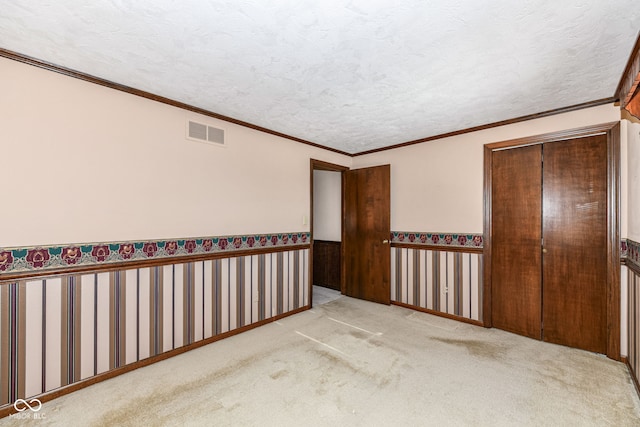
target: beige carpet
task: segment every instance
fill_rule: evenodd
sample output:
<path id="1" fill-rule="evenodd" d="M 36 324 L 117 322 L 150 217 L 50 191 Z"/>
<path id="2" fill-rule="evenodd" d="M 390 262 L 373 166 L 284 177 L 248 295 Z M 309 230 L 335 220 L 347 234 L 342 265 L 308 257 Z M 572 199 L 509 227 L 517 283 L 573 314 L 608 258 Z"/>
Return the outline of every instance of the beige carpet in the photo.
<path id="1" fill-rule="evenodd" d="M 317 306 L 325 304 L 339 298 L 342 296 L 340 291 L 331 289 L 325 287 L 314 285 L 313 288 L 313 305 Z"/>
<path id="2" fill-rule="evenodd" d="M 501 331 L 476 327 L 394 306 L 384 306 L 344 297 L 333 301 L 305 312 L 93 386 L 44 404 L 40 412 L 45 418 L 40 420 L 2 419 L 0 425 L 94 425 L 117 426 L 179 425 L 236 426 L 405 426 L 431 425 L 490 426 L 640 426 L 640 403 L 625 366 L 595 354 L 531 340 Z"/>

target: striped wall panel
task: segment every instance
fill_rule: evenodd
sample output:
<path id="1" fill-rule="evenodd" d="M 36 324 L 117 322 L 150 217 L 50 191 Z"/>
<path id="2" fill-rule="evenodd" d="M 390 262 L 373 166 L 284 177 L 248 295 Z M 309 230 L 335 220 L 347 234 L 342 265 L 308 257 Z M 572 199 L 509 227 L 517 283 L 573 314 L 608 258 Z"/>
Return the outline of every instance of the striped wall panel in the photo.
<path id="1" fill-rule="evenodd" d="M 475 253 L 452 252 L 407 248 L 391 248 L 391 297 L 392 301 L 451 315 L 478 321 L 482 321 L 482 255 Z"/>
<path id="2" fill-rule="evenodd" d="M 632 374 L 635 378 L 636 384 L 640 384 L 640 274 L 635 271 L 631 268 L 627 268 L 627 304 L 627 314 L 628 326 L 627 330 L 628 348 L 628 361 Z"/>
<path id="3" fill-rule="evenodd" d="M 12 404 L 18 398 L 29 398 L 153 356 L 309 305 L 308 270 L 308 248 L 289 251 L 88 274 L 54 276 L 36 280 L 26 280 L 0 285 L 0 405 Z"/>

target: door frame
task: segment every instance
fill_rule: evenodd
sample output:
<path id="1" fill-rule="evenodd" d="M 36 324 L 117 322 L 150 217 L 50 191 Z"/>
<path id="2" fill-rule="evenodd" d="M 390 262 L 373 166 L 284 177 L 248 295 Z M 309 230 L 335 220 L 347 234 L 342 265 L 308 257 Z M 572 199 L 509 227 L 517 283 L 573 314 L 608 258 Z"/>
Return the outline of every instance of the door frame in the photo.
<path id="1" fill-rule="evenodd" d="M 349 170 L 349 167 L 310 158 L 310 165 L 310 237 L 309 266 L 309 305 L 313 307 L 313 259 L 314 225 L 314 170 L 322 171 L 339 172 L 341 175 L 341 229 L 340 268 L 341 272 L 340 283 L 340 289 L 343 295 L 345 291 L 344 287 L 345 285 L 344 279 L 345 269 L 344 255 L 345 223 L 346 214 L 345 205 L 345 172 Z"/>
<path id="2" fill-rule="evenodd" d="M 607 292 L 607 357 L 616 360 L 621 360 L 620 345 L 620 206 L 620 122 L 609 122 L 597 125 L 498 142 L 484 145 L 484 234 L 483 257 L 484 270 L 483 279 L 483 322 L 485 327 L 492 327 L 492 286 L 491 282 L 492 224 L 492 153 L 497 150 L 513 148 L 529 145 L 534 145 L 603 134 L 607 134 Z"/>

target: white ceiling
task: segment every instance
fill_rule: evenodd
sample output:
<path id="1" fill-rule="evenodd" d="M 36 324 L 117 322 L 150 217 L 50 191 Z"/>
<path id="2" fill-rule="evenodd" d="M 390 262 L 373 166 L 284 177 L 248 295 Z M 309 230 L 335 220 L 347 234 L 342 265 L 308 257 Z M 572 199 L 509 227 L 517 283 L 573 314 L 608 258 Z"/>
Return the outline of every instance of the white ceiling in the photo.
<path id="1" fill-rule="evenodd" d="M 605 98 L 613 96 L 640 29 L 640 8 L 637 0 L 332 0 L 314 1 L 292 0 L 184 0 L 103 0 L 3 1 L 0 10 L 0 47 L 336 149 L 354 153 Z"/>

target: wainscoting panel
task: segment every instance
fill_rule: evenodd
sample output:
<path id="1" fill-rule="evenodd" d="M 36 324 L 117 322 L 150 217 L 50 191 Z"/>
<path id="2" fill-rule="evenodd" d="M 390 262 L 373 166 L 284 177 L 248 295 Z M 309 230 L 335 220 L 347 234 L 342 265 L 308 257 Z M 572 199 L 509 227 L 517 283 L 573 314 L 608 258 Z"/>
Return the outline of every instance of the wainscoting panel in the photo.
<path id="1" fill-rule="evenodd" d="M 640 267 L 628 262 L 627 275 L 627 288 L 628 296 L 627 300 L 628 304 L 627 318 L 628 322 L 627 336 L 628 340 L 628 363 L 638 391 L 640 394 Z"/>
<path id="2" fill-rule="evenodd" d="M 475 321 L 482 322 L 482 255 L 478 253 L 453 252 L 440 250 L 397 247 L 391 247 L 391 300 L 398 303 Z"/>
<path id="3" fill-rule="evenodd" d="M 148 358 L 296 310 L 309 304 L 308 263 L 309 250 L 305 248 L 288 250 L 179 263 L 104 271 L 92 273 L 73 273 L 0 283 L 0 405 L 10 405 L 18 399 L 27 399 Z"/>

